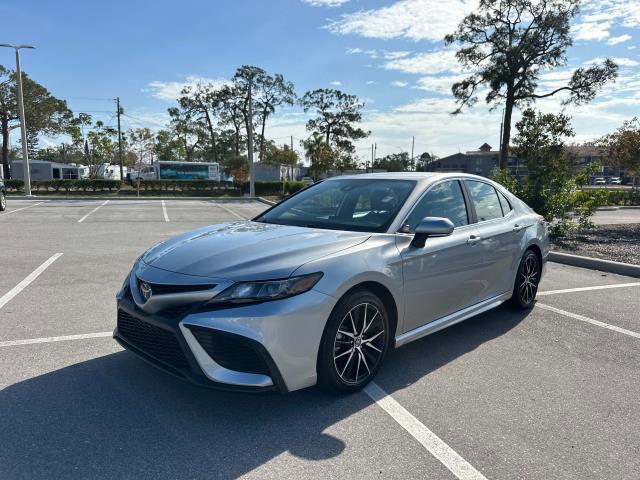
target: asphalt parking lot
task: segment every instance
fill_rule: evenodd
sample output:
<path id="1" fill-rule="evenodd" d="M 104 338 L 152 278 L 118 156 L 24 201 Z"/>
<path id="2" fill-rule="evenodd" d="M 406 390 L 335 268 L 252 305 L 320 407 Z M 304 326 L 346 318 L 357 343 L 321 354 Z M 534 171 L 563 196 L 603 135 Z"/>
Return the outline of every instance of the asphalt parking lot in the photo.
<path id="1" fill-rule="evenodd" d="M 536 308 L 524 314 L 502 307 L 393 351 L 370 389 L 348 397 L 334 397 L 314 388 L 288 394 L 249 395 L 201 389 L 157 371 L 120 348 L 110 336 L 115 324 L 115 294 L 136 257 L 152 244 L 184 231 L 207 224 L 252 217 L 267 206 L 260 203 L 177 200 L 43 201 L 9 199 L 8 210 L 0 216 L 0 479 L 103 478 L 170 479 L 250 478 L 615 479 L 637 479 L 640 466 L 640 280 L 549 263 Z"/>

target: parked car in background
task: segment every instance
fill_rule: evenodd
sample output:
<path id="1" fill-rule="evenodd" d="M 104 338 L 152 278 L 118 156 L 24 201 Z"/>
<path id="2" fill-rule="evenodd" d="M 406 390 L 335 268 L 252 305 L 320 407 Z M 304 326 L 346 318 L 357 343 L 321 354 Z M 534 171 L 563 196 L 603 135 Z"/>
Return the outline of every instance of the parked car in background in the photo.
<path id="1" fill-rule="evenodd" d="M 300 180 L 303 182 L 307 185 L 312 185 L 314 182 L 312 178 L 310 177 L 304 177 Z"/>
<path id="2" fill-rule="evenodd" d="M 606 180 L 604 178 L 600 177 L 594 180 L 594 184 L 597 185 L 606 185 Z"/>
<path id="3" fill-rule="evenodd" d="M 199 384 L 229 389 L 292 391 L 318 383 L 333 391 L 347 393 L 361 389 L 375 376 L 388 351 L 508 302 L 518 309 L 532 308 L 549 249 L 546 222 L 523 202 L 500 185 L 480 176 L 456 173 L 431 173 L 407 172 L 335 177 L 315 184 L 291 196 L 252 220 L 209 226 L 183 234 L 152 247 L 137 260 L 117 296 L 117 326 L 113 335 L 124 347 L 164 370 Z"/>
<path id="4" fill-rule="evenodd" d="M 622 183 L 620 177 L 613 177 L 610 179 L 610 183 L 614 185 L 621 185 Z"/>
<path id="5" fill-rule="evenodd" d="M 0 211 L 4 211 L 6 208 L 6 188 L 4 183 L 4 179 L 0 178 Z"/>

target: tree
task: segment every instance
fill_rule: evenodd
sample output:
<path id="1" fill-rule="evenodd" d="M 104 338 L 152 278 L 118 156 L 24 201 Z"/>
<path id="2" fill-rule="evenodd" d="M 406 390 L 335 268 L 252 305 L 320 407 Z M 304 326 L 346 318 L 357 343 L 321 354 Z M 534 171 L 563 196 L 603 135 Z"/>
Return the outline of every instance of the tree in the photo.
<path id="1" fill-rule="evenodd" d="M 353 142 L 367 137 L 370 133 L 354 125 L 362 121 L 362 110 L 365 104 L 359 100 L 357 96 L 347 94 L 335 89 L 318 89 L 305 93 L 300 102 L 305 112 L 314 110 L 317 116 L 308 121 L 306 127 L 308 131 L 322 135 L 327 146 L 334 146 L 352 153 L 355 149 Z"/>
<path id="2" fill-rule="evenodd" d="M 320 175 L 327 172 L 333 168 L 335 161 L 334 153 L 332 149 L 324 140 L 323 136 L 319 133 L 313 133 L 308 139 L 301 142 L 306 156 L 310 161 L 309 173 L 316 181 Z"/>
<path id="3" fill-rule="evenodd" d="M 485 99 L 487 104 L 504 104 L 504 124 L 500 152 L 500 169 L 506 168 L 511 128 L 512 111 L 514 107 L 526 106 L 538 99 L 549 97 L 562 92 L 569 94 L 562 104 L 583 104 L 592 100 L 605 83 L 617 78 L 617 65 L 608 59 L 599 64 L 575 70 L 567 84 L 545 93 L 536 93 L 541 75 L 544 71 L 566 65 L 566 51 L 572 44 L 570 33 L 570 21 L 578 12 L 578 0 L 481 0 L 477 10 L 463 19 L 455 33 L 445 36 L 446 45 L 457 44 L 461 47 L 456 54 L 457 59 L 467 71 L 473 72 L 470 76 L 452 86 L 452 92 L 459 106 L 455 113 L 460 113 L 463 107 L 471 107 L 478 101 L 477 93 L 480 88 L 488 89 Z"/>
<path id="4" fill-rule="evenodd" d="M 415 167 L 415 162 L 409 156 L 409 152 L 402 152 L 387 155 L 383 158 L 375 159 L 373 163 L 373 168 L 386 170 L 389 172 L 413 171 Z"/>
<path id="5" fill-rule="evenodd" d="M 288 171 L 288 178 L 293 179 L 293 169 L 299 162 L 299 157 L 297 152 L 291 149 L 289 145 L 285 144 L 280 148 L 272 142 L 269 142 L 266 147 L 264 162 L 269 164 L 282 165 L 286 166 Z"/>
<path id="6" fill-rule="evenodd" d="M 282 105 L 293 105 L 295 98 L 294 86 L 292 82 L 285 81 L 281 74 L 276 74 L 272 77 L 266 74 L 257 77 L 256 82 L 256 109 L 261 126 L 260 135 L 260 145 L 259 149 L 260 161 L 264 160 L 265 152 L 265 130 L 267 118 L 275 112 L 276 108 Z"/>
<path id="7" fill-rule="evenodd" d="M 502 183 L 548 221 L 552 235 L 560 236 L 572 231 L 592 227 L 590 217 L 604 199 L 600 194 L 586 196 L 582 195 L 581 187 L 588 182 L 588 176 L 595 164 L 575 173 L 575 159 L 568 155 L 565 146 L 565 139 L 574 136 L 570 123 L 571 118 L 563 113 L 555 114 L 544 114 L 529 108 L 524 111 L 521 120 L 516 123 L 517 134 L 514 138 L 514 153 L 527 163 L 528 177 L 516 178 L 509 176 L 506 170 L 500 170 L 494 179 Z M 578 214 L 578 223 L 574 223 L 572 213 Z"/>
<path id="8" fill-rule="evenodd" d="M 236 87 L 225 86 L 218 92 L 220 108 L 220 120 L 223 125 L 227 125 L 233 127 L 234 135 L 235 157 L 239 159 L 241 151 L 240 146 L 242 140 L 242 129 L 244 121 L 243 108 L 244 102 L 244 98 L 241 91 Z"/>
<path id="9" fill-rule="evenodd" d="M 26 73 L 22 72 L 22 80 L 25 117 L 28 133 L 29 142 L 33 148 L 39 134 L 56 134 L 65 132 L 70 125 L 72 114 L 65 101 L 56 98 L 43 86 L 31 79 Z M 8 166 L 9 154 L 8 148 L 10 131 L 19 127 L 19 118 L 18 111 L 16 73 L 0 65 L 0 128 L 2 139 L 2 161 L 5 171 L 5 177 L 9 177 L 9 170 Z"/>
<path id="10" fill-rule="evenodd" d="M 626 174 L 634 177 L 633 183 L 634 189 L 636 185 L 636 178 L 640 173 L 640 121 L 636 116 L 632 119 L 624 122 L 622 126 L 612 133 L 601 137 L 595 144 L 604 150 L 604 159 L 613 165 L 617 165 L 624 168 Z"/>
<path id="11" fill-rule="evenodd" d="M 427 152 L 423 152 L 416 160 L 416 165 L 415 167 L 416 171 L 420 172 L 433 171 L 430 164 L 434 161 L 438 159 L 438 158 L 435 154 Z"/>
<path id="12" fill-rule="evenodd" d="M 163 129 L 157 132 L 155 136 L 154 154 L 158 160 L 183 160 L 186 155 L 184 147 L 181 141 L 174 136 L 172 132 Z"/>
<path id="13" fill-rule="evenodd" d="M 152 164 L 155 150 L 154 140 L 154 136 L 150 129 L 146 128 L 137 128 L 135 129 L 129 129 L 126 134 L 126 136 L 129 146 L 129 151 L 135 154 L 137 160 L 136 164 L 138 165 L 137 169 L 139 170 L 143 163 Z"/>
<path id="14" fill-rule="evenodd" d="M 100 166 L 105 163 L 111 163 L 115 157 L 117 146 L 117 130 L 111 127 L 105 126 L 102 121 L 96 121 L 94 129 L 88 132 L 85 147 L 87 165 L 89 168 L 89 176 L 94 179 Z"/>
<path id="15" fill-rule="evenodd" d="M 201 122 L 208 133 L 211 151 L 214 162 L 218 162 L 218 151 L 216 143 L 216 136 L 214 120 L 220 107 L 220 97 L 217 90 L 211 84 L 199 84 L 195 86 L 188 86 L 184 88 L 178 101 L 182 109 L 186 111 L 193 120 Z"/>
<path id="16" fill-rule="evenodd" d="M 168 111 L 171 119 L 170 123 L 170 127 L 176 137 L 181 143 L 184 148 L 184 152 L 186 161 L 193 161 L 196 149 L 206 135 L 202 127 L 198 122 L 194 122 L 191 112 L 174 107 L 170 107 Z"/>

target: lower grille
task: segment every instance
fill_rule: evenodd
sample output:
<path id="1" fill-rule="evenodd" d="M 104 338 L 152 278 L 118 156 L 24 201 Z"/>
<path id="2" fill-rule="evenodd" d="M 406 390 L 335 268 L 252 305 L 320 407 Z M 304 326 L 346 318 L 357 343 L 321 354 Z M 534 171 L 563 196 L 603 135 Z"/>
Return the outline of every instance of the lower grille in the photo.
<path id="1" fill-rule="evenodd" d="M 213 360 L 221 366 L 230 370 L 251 373 L 270 375 L 269 370 L 261 354 L 253 348 L 248 340 L 238 335 L 228 333 L 210 329 L 189 325 L 188 327 L 202 347 Z"/>
<path id="2" fill-rule="evenodd" d="M 118 310 L 118 331 L 121 336 L 140 350 L 176 368 L 187 368 L 189 365 L 184 353 L 175 336 L 171 332 L 153 325 L 130 315 L 122 310 Z"/>

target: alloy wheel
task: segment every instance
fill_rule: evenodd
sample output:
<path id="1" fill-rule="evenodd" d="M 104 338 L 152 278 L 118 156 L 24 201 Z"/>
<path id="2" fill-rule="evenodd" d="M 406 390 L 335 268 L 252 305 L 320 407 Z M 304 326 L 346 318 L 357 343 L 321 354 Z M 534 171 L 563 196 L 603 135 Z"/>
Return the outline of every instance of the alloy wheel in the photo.
<path id="1" fill-rule="evenodd" d="M 382 357 L 387 339 L 384 320 L 380 311 L 374 304 L 366 302 L 357 305 L 350 309 L 342 319 L 335 338 L 333 351 L 335 369 L 340 378 L 347 384 L 359 384 L 369 377 L 376 368 Z"/>
<path id="2" fill-rule="evenodd" d="M 531 254 L 526 257 L 519 276 L 519 293 L 521 302 L 526 305 L 530 304 L 535 297 L 540 279 L 538 260 L 535 254 Z"/>

